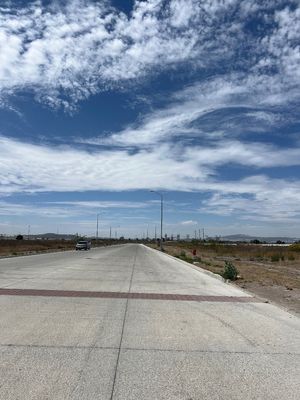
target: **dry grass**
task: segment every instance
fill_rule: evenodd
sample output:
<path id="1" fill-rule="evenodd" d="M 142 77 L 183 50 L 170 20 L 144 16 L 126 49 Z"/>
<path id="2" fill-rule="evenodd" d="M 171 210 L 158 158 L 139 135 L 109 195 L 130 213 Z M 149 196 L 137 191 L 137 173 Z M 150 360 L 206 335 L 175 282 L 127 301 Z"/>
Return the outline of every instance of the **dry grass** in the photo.
<path id="1" fill-rule="evenodd" d="M 0 242 L 0 257 L 12 256 L 27 255 L 39 253 L 58 251 L 73 250 L 75 249 L 76 240 L 12 240 L 5 240 L 1 239 Z M 92 247 L 103 246 L 113 244 L 116 240 L 100 240 L 100 239 L 96 242 L 92 240 Z"/>
<path id="2" fill-rule="evenodd" d="M 184 250 L 187 261 L 193 262 L 199 259 L 199 266 L 212 272 L 219 274 L 223 273 L 225 261 L 230 261 L 235 265 L 239 272 L 239 278 L 235 283 L 241 287 L 251 291 L 257 294 L 286 307 L 293 311 L 300 312 L 300 246 L 283 247 L 279 246 L 269 247 L 258 245 L 254 245 L 240 244 L 235 246 L 214 243 L 210 244 L 176 242 L 164 244 L 164 248 L 167 253 L 178 257 Z M 191 252 L 195 249 L 197 254 L 196 260 Z"/>
<path id="3" fill-rule="evenodd" d="M 43 252 L 52 251 L 67 250 L 74 249 L 75 242 L 71 241 L 53 240 L 0 240 L 0 256 L 11 256 L 40 253 Z"/>

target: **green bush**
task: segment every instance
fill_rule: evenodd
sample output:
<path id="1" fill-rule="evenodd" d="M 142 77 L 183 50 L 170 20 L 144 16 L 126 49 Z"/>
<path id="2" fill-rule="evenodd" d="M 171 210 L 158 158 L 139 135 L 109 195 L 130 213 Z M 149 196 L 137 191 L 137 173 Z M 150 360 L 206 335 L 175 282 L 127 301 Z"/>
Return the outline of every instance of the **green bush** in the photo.
<path id="1" fill-rule="evenodd" d="M 275 254 L 271 256 L 271 262 L 278 262 L 280 260 L 280 256 L 277 254 Z"/>
<path id="2" fill-rule="evenodd" d="M 185 251 L 182 250 L 180 253 L 180 257 L 186 257 L 186 255 Z"/>
<path id="3" fill-rule="evenodd" d="M 289 250 L 300 252 L 300 243 L 297 243 L 293 244 L 289 246 Z"/>
<path id="4" fill-rule="evenodd" d="M 230 262 L 229 261 L 225 261 L 224 271 L 223 271 L 222 275 L 224 279 L 235 280 L 236 280 L 238 275 L 238 271 L 234 265 Z"/>

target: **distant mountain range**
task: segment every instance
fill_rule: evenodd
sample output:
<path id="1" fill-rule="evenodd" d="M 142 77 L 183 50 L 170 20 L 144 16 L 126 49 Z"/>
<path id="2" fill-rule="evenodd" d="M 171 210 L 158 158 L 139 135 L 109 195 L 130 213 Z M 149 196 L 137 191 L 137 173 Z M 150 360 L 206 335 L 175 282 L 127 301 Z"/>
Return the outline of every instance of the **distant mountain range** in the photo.
<path id="1" fill-rule="evenodd" d="M 284 237 L 282 236 L 269 237 L 253 236 L 242 234 L 234 234 L 236 235 L 232 235 L 222 236 L 221 235 L 220 240 L 227 241 L 232 241 L 249 242 L 256 239 L 262 242 L 273 243 L 277 243 L 275 242 L 279 241 L 287 243 L 292 243 L 299 240 L 299 238 Z"/>
<path id="2" fill-rule="evenodd" d="M 63 239 L 68 239 L 70 240 L 76 238 L 76 235 L 70 234 L 66 234 L 48 233 L 42 233 L 44 234 L 39 234 L 29 235 L 29 238 L 32 239 L 37 239 L 35 238 L 44 239 L 58 239 L 56 240 Z M 23 235 L 26 236 L 28 235 Z"/>

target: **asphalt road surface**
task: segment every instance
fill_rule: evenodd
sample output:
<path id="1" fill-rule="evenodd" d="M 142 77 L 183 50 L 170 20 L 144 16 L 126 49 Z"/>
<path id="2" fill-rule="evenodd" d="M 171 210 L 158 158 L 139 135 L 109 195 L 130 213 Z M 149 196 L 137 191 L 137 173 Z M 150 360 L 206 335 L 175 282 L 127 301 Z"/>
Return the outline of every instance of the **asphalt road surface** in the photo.
<path id="1" fill-rule="evenodd" d="M 255 298 L 237 288 L 180 261 L 140 245 L 133 244 L 94 249 L 88 252 L 68 252 L 4 259 L 0 261 L 0 399 L 7 400 L 97 400 L 165 400 L 169 399 L 188 400 L 239 400 L 283 400 L 300 398 L 300 319 L 272 305 Z"/>

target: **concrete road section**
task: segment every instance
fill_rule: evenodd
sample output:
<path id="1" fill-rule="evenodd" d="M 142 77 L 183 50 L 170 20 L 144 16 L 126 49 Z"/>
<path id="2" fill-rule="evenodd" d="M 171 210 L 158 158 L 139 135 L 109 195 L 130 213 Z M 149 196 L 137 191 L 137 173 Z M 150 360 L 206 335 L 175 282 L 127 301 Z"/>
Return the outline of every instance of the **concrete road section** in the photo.
<path id="1" fill-rule="evenodd" d="M 295 400 L 300 398 L 300 319 L 241 290 L 180 261 L 140 245 L 133 244 L 95 249 L 88 252 L 66 252 L 0 260 L 0 399 L 7 400 L 97 400 L 207 400 L 259 400 Z"/>

